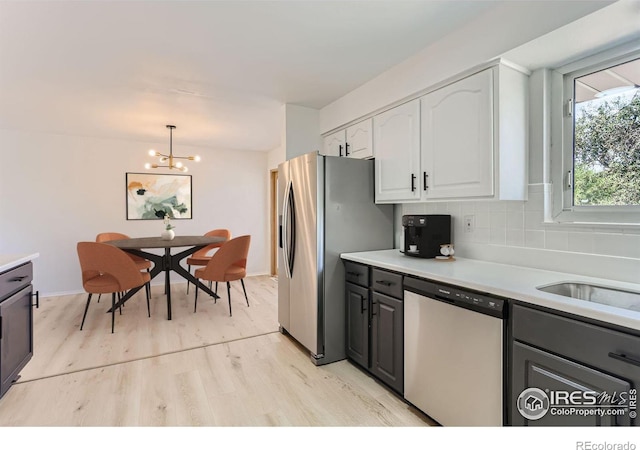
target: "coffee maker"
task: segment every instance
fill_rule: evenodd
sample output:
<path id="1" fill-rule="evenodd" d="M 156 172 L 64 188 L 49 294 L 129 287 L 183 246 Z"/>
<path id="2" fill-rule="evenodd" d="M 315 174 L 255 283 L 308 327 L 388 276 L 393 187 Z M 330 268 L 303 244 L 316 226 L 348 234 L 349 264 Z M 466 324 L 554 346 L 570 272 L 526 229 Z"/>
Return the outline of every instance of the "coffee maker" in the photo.
<path id="1" fill-rule="evenodd" d="M 404 244 L 403 251 L 404 255 L 425 258 L 434 258 L 441 255 L 440 251 L 441 245 L 451 244 L 451 215 L 404 215 L 402 218 L 402 224 L 404 228 Z"/>

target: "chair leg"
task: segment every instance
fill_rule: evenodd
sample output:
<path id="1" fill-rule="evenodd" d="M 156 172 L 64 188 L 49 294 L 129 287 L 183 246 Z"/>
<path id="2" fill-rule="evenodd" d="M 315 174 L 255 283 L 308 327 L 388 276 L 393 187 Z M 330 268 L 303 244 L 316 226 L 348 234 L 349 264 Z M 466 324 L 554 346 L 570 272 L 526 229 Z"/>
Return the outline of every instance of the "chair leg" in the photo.
<path id="1" fill-rule="evenodd" d="M 243 280 L 244 279 L 240 279 L 244 293 L 248 308 L 250 306 L 249 304 L 247 295 L 245 287 Z"/>
<path id="2" fill-rule="evenodd" d="M 99 303 L 101 296 L 101 294 L 99 294 L 97 301 L 97 303 Z"/>
<path id="3" fill-rule="evenodd" d="M 196 312 L 197 304 L 198 295 L 199 289 L 199 287 L 196 283 L 195 288 L 195 294 L 194 309 L 194 313 Z"/>
<path id="4" fill-rule="evenodd" d="M 186 293 L 188 294 L 189 292 L 189 288 L 190 282 L 191 281 L 187 280 L 187 289 Z M 188 265 L 188 273 L 191 274 L 191 265 Z"/>
<path id="5" fill-rule="evenodd" d="M 122 293 L 120 292 L 118 292 L 117 297 L 119 301 L 122 297 Z M 119 314 L 122 315 L 122 305 L 120 305 L 119 308 Z"/>
<path id="6" fill-rule="evenodd" d="M 80 330 L 84 329 L 83 328 L 83 324 L 84 324 L 87 313 L 92 295 L 93 294 L 89 293 L 88 296 L 87 302 L 85 308 L 81 325 Z"/>
<path id="7" fill-rule="evenodd" d="M 148 317 L 150 317 L 150 288 L 148 283 L 145 284 L 146 298 L 148 313 Z"/>
<path id="8" fill-rule="evenodd" d="M 111 326 L 111 331 L 113 335 L 114 331 L 115 313 L 115 304 L 116 292 L 112 293 L 112 298 L 111 317 L 112 321 Z"/>
<path id="9" fill-rule="evenodd" d="M 228 298 L 229 304 L 230 316 L 232 316 L 231 304 L 230 289 L 230 284 L 228 281 L 227 284 Z"/>

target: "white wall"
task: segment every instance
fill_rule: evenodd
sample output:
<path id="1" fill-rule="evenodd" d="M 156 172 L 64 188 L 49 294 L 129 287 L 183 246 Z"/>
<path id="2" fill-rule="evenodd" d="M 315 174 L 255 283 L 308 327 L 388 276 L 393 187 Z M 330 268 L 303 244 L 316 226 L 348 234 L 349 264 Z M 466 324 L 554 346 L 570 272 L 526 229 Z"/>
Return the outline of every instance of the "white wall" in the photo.
<path id="1" fill-rule="evenodd" d="M 309 152 L 322 150 L 322 142 L 319 129 L 319 110 L 314 109 L 291 104 L 287 104 L 285 117 L 286 127 L 285 135 L 286 157 L 287 160 Z"/>
<path id="2" fill-rule="evenodd" d="M 44 295 L 82 291 L 76 243 L 84 240 L 93 241 L 99 232 L 116 231 L 135 237 L 160 235 L 162 229 L 162 221 L 127 221 L 125 202 L 125 172 L 145 172 L 142 165 L 152 159 L 146 155 L 149 148 L 163 148 L 163 144 L 28 132 L 0 130 L 0 254 L 40 253 L 40 258 L 34 262 L 34 286 Z M 267 153 L 217 150 L 184 146 L 174 140 L 174 152 L 179 155 L 201 154 L 202 162 L 188 164 L 192 176 L 193 220 L 174 220 L 177 235 L 200 235 L 213 228 L 229 228 L 234 236 L 251 233 L 252 239 L 247 269 L 250 274 L 268 273 L 268 182 Z"/>

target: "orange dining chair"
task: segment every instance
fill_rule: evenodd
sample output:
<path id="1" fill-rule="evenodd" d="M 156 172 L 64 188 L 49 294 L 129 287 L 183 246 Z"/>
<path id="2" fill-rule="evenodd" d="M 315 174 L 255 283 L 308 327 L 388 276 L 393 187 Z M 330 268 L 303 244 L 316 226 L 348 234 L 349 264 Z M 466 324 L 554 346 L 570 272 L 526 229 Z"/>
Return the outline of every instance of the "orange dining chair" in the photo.
<path id="1" fill-rule="evenodd" d="M 116 240 L 127 239 L 131 239 L 128 235 L 120 233 L 114 232 L 106 232 L 102 233 L 99 233 L 96 238 L 96 242 L 103 243 L 110 241 Z M 149 272 L 152 265 L 151 261 L 139 256 L 124 252 L 135 262 L 135 263 L 139 270 L 145 270 Z M 147 301 L 149 301 L 150 293 L 150 285 L 146 283 L 145 288 L 147 297 Z M 99 303 L 100 296 L 98 300 Z"/>
<path id="2" fill-rule="evenodd" d="M 247 305 L 249 307 L 249 303 L 243 279 L 246 275 L 246 266 L 251 237 L 250 235 L 243 235 L 225 242 L 211 258 L 205 267 L 197 269 L 194 274 L 196 278 L 216 282 L 216 289 L 215 293 L 217 294 L 217 282 L 226 282 L 228 295 L 230 316 L 232 315 L 230 292 L 230 281 L 240 280 L 242 285 Z M 198 291 L 198 287 L 196 284 L 196 291 L 194 307 L 194 312 L 196 312 Z"/>
<path id="3" fill-rule="evenodd" d="M 231 238 L 231 234 L 229 230 L 225 229 L 215 229 L 205 233 L 205 236 L 223 237 L 226 241 L 211 244 L 197 251 L 185 261 L 187 265 L 189 273 L 191 273 L 191 266 L 206 266 L 211 258 L 213 256 L 209 253 L 213 250 L 217 250 L 225 242 Z M 187 280 L 187 295 L 189 292 L 189 288 L 190 282 Z"/>
<path id="4" fill-rule="evenodd" d="M 83 288 L 89 293 L 80 329 L 82 330 L 90 303 L 92 294 L 112 293 L 112 304 L 111 313 L 112 317 L 111 330 L 114 333 L 115 310 L 114 306 L 117 293 L 123 292 L 144 285 L 150 281 L 150 274 L 146 272 L 141 272 L 127 253 L 120 249 L 106 243 L 88 242 L 78 242 L 77 250 L 82 273 Z M 147 300 L 148 313 L 150 314 L 148 298 Z"/>

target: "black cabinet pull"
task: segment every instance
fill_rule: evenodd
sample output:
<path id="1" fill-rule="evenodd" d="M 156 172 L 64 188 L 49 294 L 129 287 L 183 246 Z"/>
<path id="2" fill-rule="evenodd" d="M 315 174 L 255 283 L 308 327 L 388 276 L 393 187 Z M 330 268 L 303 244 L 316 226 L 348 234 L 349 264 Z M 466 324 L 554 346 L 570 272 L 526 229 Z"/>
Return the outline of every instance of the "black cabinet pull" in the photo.
<path id="1" fill-rule="evenodd" d="M 371 315 L 372 316 L 373 316 L 377 315 L 375 311 L 375 307 L 377 303 L 376 302 L 372 302 Z"/>
<path id="2" fill-rule="evenodd" d="M 366 309 L 366 299 L 365 297 L 361 295 L 361 314 L 363 314 Z"/>
<path id="3" fill-rule="evenodd" d="M 624 354 L 618 354 L 613 352 L 609 352 L 608 355 L 610 357 L 621 361 L 627 363 L 640 367 L 640 360 L 635 359 L 628 356 Z"/>
<path id="4" fill-rule="evenodd" d="M 388 287 L 389 286 L 393 285 L 394 283 L 389 281 L 383 280 L 376 280 L 376 283 L 379 284 L 383 285 Z"/>
<path id="5" fill-rule="evenodd" d="M 342 154 L 342 145 L 339 145 L 339 155 L 340 157 L 344 156 Z"/>
<path id="6" fill-rule="evenodd" d="M 350 144 L 348 142 L 346 143 L 345 144 L 345 156 L 349 156 L 349 152 L 348 149 Z"/>
<path id="7" fill-rule="evenodd" d="M 428 176 L 426 172 L 427 171 L 423 172 L 423 189 L 425 192 L 428 188 L 427 182 Z"/>
<path id="8" fill-rule="evenodd" d="M 39 291 L 36 291 L 34 294 L 33 291 L 31 295 L 32 299 L 34 296 L 36 300 L 35 303 L 30 306 L 35 306 L 38 310 L 39 306 Z"/>
<path id="9" fill-rule="evenodd" d="M 27 278 L 29 277 L 27 276 L 16 276 L 18 277 L 14 277 L 9 280 L 11 282 L 18 282 L 22 281 Z"/>
<path id="10" fill-rule="evenodd" d="M 357 272 L 353 272 L 349 271 L 348 273 L 347 271 L 347 275 L 355 276 L 358 277 L 362 275 L 361 273 Z"/>
<path id="11" fill-rule="evenodd" d="M 412 172 L 411 177 L 411 191 L 414 192 L 416 188 L 415 187 L 415 181 L 416 177 Z"/>

